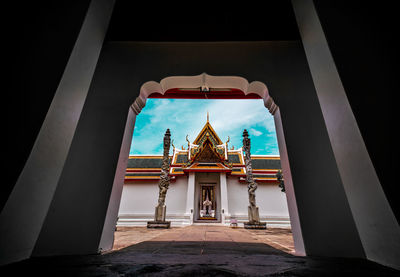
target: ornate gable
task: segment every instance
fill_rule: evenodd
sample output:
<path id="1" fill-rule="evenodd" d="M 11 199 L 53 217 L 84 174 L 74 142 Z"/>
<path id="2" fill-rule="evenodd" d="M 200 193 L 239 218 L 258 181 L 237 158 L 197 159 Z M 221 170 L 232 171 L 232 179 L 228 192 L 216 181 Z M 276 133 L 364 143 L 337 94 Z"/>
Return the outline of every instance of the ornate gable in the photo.
<path id="1" fill-rule="evenodd" d="M 215 150 L 217 150 L 212 144 L 210 140 L 206 140 L 201 146 L 199 152 L 193 157 L 193 161 L 207 163 L 212 163 L 221 162 L 224 160 L 224 156 L 222 156 Z"/>
<path id="2" fill-rule="evenodd" d="M 193 144 L 195 144 L 200 145 L 208 136 L 212 142 L 216 145 L 220 145 L 223 144 L 223 143 L 211 125 L 208 120 L 207 121 L 203 128 L 200 132 L 196 138 L 193 142 Z"/>
<path id="3" fill-rule="evenodd" d="M 206 123 L 194 141 L 191 144 L 188 139 L 188 160 L 187 167 L 195 162 L 216 163 L 225 163 L 226 160 L 228 160 L 227 151 L 227 143 L 223 143 L 209 122 L 209 118 L 207 113 L 207 121 Z"/>

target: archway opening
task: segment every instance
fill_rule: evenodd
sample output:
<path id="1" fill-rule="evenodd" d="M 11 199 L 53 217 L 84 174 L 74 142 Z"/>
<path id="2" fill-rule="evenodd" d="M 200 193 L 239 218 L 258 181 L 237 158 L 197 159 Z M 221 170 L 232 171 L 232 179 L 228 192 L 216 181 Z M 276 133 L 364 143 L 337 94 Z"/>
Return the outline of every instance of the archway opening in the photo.
<path id="1" fill-rule="evenodd" d="M 192 101 L 190 105 L 199 107 L 199 102 L 212 101 L 230 101 L 228 108 L 232 114 L 238 113 L 238 107 L 243 106 L 245 113 L 237 116 L 242 120 L 237 128 L 248 128 L 256 141 L 261 132 L 252 127 L 251 117 L 243 118 L 244 114 L 256 116 L 255 106 L 262 107 L 264 119 L 257 118 L 257 122 L 269 121 L 271 134 L 275 136 L 276 149 L 279 140 L 279 148 L 268 152 L 253 148 L 251 161 L 256 165 L 254 169 L 255 182 L 259 183 L 257 191 L 257 203 L 260 209 L 261 221 L 266 221 L 269 227 L 267 232 L 261 233 L 265 235 L 273 231 L 281 235 L 275 242 L 264 236 L 273 245 L 287 252 L 302 254 L 301 246 L 296 249 L 292 239 L 290 219 L 293 213 L 288 212 L 295 208 L 280 186 L 282 182 L 277 179 L 277 171 L 284 172 L 284 180 L 291 186 L 290 168 L 286 157 L 281 157 L 280 153 L 286 154 L 280 148 L 285 146 L 282 132 L 275 132 L 275 124 L 279 118 L 273 116 L 279 109 L 270 96 L 267 87 L 261 82 L 248 83 L 246 79 L 240 77 L 228 76 L 215 77 L 204 73 L 197 76 L 169 77 L 158 82 L 150 81 L 143 85 L 139 96 L 131 108 L 135 116 L 128 116 L 127 126 L 135 124 L 135 120 L 140 121 L 140 117 L 136 118 L 146 105 L 180 110 L 176 103 L 181 99 Z M 211 128 L 209 133 L 223 145 L 213 127 L 207 113 L 207 123 L 191 143 L 186 136 L 188 146 L 172 147 L 170 177 L 172 184 L 167 197 L 167 204 L 170 208 L 166 218 L 172 221 L 172 226 L 191 226 L 200 224 L 241 227 L 247 218 L 247 203 L 246 169 L 244 163 L 243 150 L 238 140 L 241 136 L 241 132 L 223 135 L 235 137 L 236 141 L 231 149 L 228 149 L 228 141 L 224 144 L 226 161 L 224 168 L 214 168 L 206 161 L 198 160 L 199 163 L 190 162 L 190 153 L 194 153 L 190 147 L 199 146 L 199 137 L 205 128 Z M 150 237 L 136 232 L 133 228 L 133 238 L 128 239 L 127 233 L 122 234 L 117 231 L 127 231 L 126 227 L 145 226 L 154 216 L 154 208 L 157 198 L 162 155 L 154 153 L 144 153 L 140 148 L 145 144 L 154 144 L 150 136 L 162 142 L 162 137 L 154 130 L 147 140 L 142 140 L 142 143 L 133 141 L 127 163 L 118 166 L 124 166 L 123 183 L 114 202 L 118 202 L 118 208 L 114 207 L 114 216 L 117 216 L 115 239 L 112 249 L 118 249 Z M 153 116 L 156 121 L 172 115 L 156 109 L 157 119 Z M 202 205 L 208 200 L 211 204 L 210 213 Z M 225 117 L 221 126 L 235 125 L 235 122 L 227 122 Z M 294 220 L 294 228 L 298 235 L 298 220 Z M 256 106 L 244 103 L 256 102 Z M 180 132 L 191 131 L 180 128 Z M 128 128 L 127 132 L 131 134 L 133 130 Z M 159 232 L 147 232 L 158 235 Z M 205 115 L 204 107 L 201 113 Z M 293 192 L 289 187 L 289 194 Z M 256 231 L 251 235 L 257 235 Z M 194 98 L 197 103 L 193 103 Z M 235 100 L 238 105 L 234 105 Z"/>

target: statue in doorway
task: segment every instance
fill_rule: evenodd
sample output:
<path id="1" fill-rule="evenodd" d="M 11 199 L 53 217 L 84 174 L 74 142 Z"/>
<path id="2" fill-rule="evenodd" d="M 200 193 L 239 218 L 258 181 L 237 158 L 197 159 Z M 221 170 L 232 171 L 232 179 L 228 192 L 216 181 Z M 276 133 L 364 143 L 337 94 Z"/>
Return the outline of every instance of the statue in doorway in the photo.
<path id="1" fill-rule="evenodd" d="M 205 200 L 203 203 L 203 209 L 207 210 L 206 211 L 206 215 L 209 216 L 210 216 L 210 211 L 212 206 L 212 202 L 209 200 L 208 193 Z"/>

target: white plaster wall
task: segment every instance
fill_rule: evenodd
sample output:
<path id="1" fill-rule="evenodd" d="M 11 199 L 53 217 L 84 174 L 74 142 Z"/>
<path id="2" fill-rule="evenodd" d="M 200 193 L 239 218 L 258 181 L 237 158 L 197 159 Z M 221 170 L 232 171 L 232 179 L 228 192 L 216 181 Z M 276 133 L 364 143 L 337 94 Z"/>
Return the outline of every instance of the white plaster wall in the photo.
<path id="1" fill-rule="evenodd" d="M 188 179 L 186 176 L 182 176 L 177 178 L 176 182 L 170 184 L 166 199 L 167 211 L 167 219 L 169 214 L 185 214 L 186 209 L 187 187 Z M 158 191 L 157 193 L 157 198 L 158 196 Z"/>
<path id="2" fill-rule="evenodd" d="M 261 220 L 266 221 L 269 226 L 282 227 L 290 227 L 290 222 L 288 209 L 287 205 L 286 196 L 276 184 L 258 183 L 258 187 L 256 191 L 256 202 L 258 207 Z M 228 204 L 231 217 L 237 218 L 239 222 L 247 220 L 248 213 L 247 209 L 249 204 L 247 186 L 245 183 L 240 183 L 236 177 L 230 177 L 227 184 L 228 192 Z"/>
<path id="3" fill-rule="evenodd" d="M 286 197 L 285 193 L 281 191 L 277 184 L 258 183 L 258 187 L 256 193 L 256 202 L 259 208 L 260 216 L 274 216 L 287 217 L 289 216 L 287 204 Z"/>
<path id="4" fill-rule="evenodd" d="M 142 181 L 124 185 L 122 193 L 121 201 L 118 215 L 119 219 L 116 226 L 145 226 L 149 220 L 153 220 L 154 216 L 154 210 L 157 204 L 159 190 L 158 185 L 158 181 Z M 180 177 L 174 182 L 170 183 L 166 198 L 167 213 L 166 220 L 172 221 L 172 225 L 178 225 L 185 224 L 188 219 L 185 215 L 187 190 L 187 177 Z"/>
<path id="5" fill-rule="evenodd" d="M 238 215 L 247 215 L 247 208 L 249 205 L 248 194 L 247 189 L 247 185 L 243 183 L 243 184 L 239 183 L 237 177 L 231 177 L 227 179 L 228 200 L 229 210 L 232 217 L 234 217 Z"/>
<path id="6" fill-rule="evenodd" d="M 143 181 L 124 185 L 122 195 L 117 226 L 145 226 L 149 220 L 152 220 L 154 216 L 154 209 L 157 204 L 158 198 L 158 181 L 148 182 Z M 290 222 L 285 193 L 282 193 L 277 185 L 259 183 L 256 193 L 256 199 L 262 221 L 266 221 L 270 227 L 290 227 Z M 172 226 L 178 226 L 190 224 L 190 217 L 185 214 L 186 209 L 187 187 L 188 177 L 179 177 L 176 182 L 170 184 L 166 199 L 167 211 L 166 219 L 172 222 Z M 230 216 L 238 219 L 239 223 L 247 222 L 248 193 L 246 184 L 240 183 L 236 177 L 227 178 L 228 204 Z M 230 223 L 228 217 L 226 224 Z"/>
<path id="7" fill-rule="evenodd" d="M 154 209 L 156 205 L 158 197 L 158 182 L 156 181 L 153 182 L 145 181 L 143 182 L 136 182 L 132 184 L 124 184 L 123 189 L 119 212 L 119 216 L 122 215 L 139 213 L 142 214 L 154 214 Z M 168 197 L 170 194 L 168 190 L 168 192 Z"/>

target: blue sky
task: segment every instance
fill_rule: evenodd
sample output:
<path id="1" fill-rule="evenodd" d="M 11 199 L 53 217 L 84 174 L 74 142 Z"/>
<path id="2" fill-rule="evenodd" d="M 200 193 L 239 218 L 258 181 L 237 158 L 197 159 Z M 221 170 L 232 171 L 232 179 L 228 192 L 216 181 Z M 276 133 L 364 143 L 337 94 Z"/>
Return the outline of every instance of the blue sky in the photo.
<path id="1" fill-rule="evenodd" d="M 157 154 L 162 155 L 163 151 L 162 147 L 163 139 L 163 135 L 168 127 L 171 132 L 171 137 L 176 148 L 181 148 L 182 144 L 187 149 L 186 134 L 191 142 L 195 139 L 207 120 L 207 110 L 209 113 L 210 123 L 222 141 L 225 142 L 230 136 L 229 149 L 234 145 L 235 149 L 242 147 L 242 134 L 244 129 L 248 129 L 251 140 L 251 153 L 258 155 L 279 155 L 278 147 L 273 117 L 264 106 L 262 99 L 236 100 L 215 100 L 183 99 L 147 99 L 146 105 L 136 119 L 131 147 L 130 154 Z M 170 152 L 172 155 L 172 146 Z"/>

